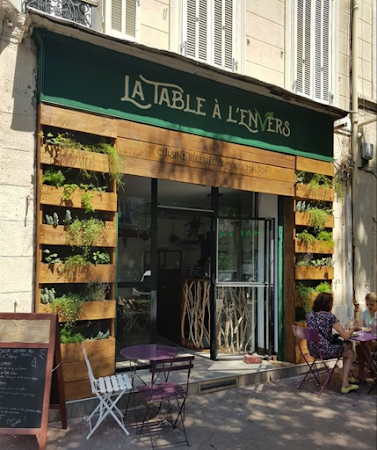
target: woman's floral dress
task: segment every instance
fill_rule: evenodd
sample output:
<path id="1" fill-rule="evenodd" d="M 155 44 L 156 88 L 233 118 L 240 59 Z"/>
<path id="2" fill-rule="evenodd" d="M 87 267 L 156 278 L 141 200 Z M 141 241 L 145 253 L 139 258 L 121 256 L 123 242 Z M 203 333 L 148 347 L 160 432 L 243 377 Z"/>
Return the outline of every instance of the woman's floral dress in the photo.
<path id="1" fill-rule="evenodd" d="M 314 329 L 318 331 L 320 340 L 319 345 L 324 359 L 336 358 L 342 356 L 343 352 L 343 344 L 331 344 L 332 334 L 332 329 L 335 323 L 340 321 L 332 313 L 323 311 L 317 313 L 310 311 L 307 315 L 307 327 L 310 329 Z M 311 355 L 315 357 L 319 357 L 316 343 L 308 342 L 308 348 Z"/>

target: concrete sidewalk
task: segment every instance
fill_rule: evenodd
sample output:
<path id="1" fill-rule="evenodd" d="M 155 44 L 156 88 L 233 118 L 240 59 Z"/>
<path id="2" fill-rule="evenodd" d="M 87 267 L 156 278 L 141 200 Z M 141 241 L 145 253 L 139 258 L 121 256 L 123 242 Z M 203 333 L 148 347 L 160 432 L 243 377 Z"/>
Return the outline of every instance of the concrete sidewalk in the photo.
<path id="1" fill-rule="evenodd" d="M 301 377 L 295 377 L 189 397 L 186 410 L 186 427 L 192 450 L 273 450 L 281 448 L 289 449 L 322 450 L 375 450 L 377 446 L 376 388 L 368 395 L 369 385 L 364 385 L 360 392 L 346 395 L 340 394 L 340 375 L 339 370 L 330 384 L 319 399 L 316 394 L 318 386 L 310 380 L 301 390 L 296 389 Z M 51 423 L 49 427 L 47 450 L 83 450 L 150 449 L 151 445 L 148 433 L 138 437 L 134 425 L 134 415 L 131 410 L 126 417 L 126 424 L 130 432 L 130 436 L 126 436 L 110 417 L 95 433 L 88 442 L 86 438 L 88 428 L 83 418 L 68 420 L 68 430 L 62 430 L 59 423 Z M 0 435 L 0 448 L 6 450 L 37 450 L 38 446 L 35 436 L 9 435 Z M 170 443 L 182 437 L 177 432 L 166 429 L 157 444 Z M 189 448 L 185 444 L 172 445 L 167 448 L 183 450 Z"/>

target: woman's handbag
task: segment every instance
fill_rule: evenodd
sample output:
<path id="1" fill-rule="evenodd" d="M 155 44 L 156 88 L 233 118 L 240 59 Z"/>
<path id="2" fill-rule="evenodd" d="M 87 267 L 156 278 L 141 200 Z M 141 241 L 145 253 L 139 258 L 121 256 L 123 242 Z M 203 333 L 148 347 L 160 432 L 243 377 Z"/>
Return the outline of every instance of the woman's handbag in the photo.
<path id="1" fill-rule="evenodd" d="M 331 344 L 336 345 L 342 345 L 344 342 L 342 338 L 341 338 L 339 334 L 334 334 L 332 337 L 331 342 L 330 340 Z"/>

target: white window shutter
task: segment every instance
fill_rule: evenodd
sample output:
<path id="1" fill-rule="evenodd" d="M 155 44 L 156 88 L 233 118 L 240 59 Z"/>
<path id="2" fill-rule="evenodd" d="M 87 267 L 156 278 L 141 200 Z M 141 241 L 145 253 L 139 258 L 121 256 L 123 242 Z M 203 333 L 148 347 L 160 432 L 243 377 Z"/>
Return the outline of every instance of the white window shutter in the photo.
<path id="1" fill-rule="evenodd" d="M 138 7 L 139 1 L 137 0 L 106 0 L 105 19 L 105 33 L 118 37 L 121 37 L 136 40 L 137 36 Z"/>
<path id="2" fill-rule="evenodd" d="M 183 43 L 182 47 L 184 55 L 214 65 L 232 70 L 234 66 L 233 56 L 234 52 L 234 0 L 185 0 L 184 4 L 183 27 Z"/>
<path id="3" fill-rule="evenodd" d="M 208 29 L 208 23 L 209 19 L 208 12 L 208 4 L 207 0 L 199 0 L 198 3 L 198 31 L 197 35 L 198 51 L 197 58 L 202 61 L 208 61 L 208 46 L 209 42 Z"/>
<path id="4" fill-rule="evenodd" d="M 297 0 L 296 19 L 296 92 L 320 101 L 329 102 L 330 96 L 329 97 L 330 86 L 329 82 L 330 76 L 330 37 L 331 11 L 330 4 L 331 0 Z"/>
<path id="5" fill-rule="evenodd" d="M 186 26 L 186 34 L 185 39 L 184 52 L 185 56 L 188 56 L 193 58 L 197 57 L 196 47 L 197 37 L 197 30 L 198 26 L 197 19 L 197 0 L 187 0 L 186 7 L 186 13 L 184 17 L 184 21 Z"/>
<path id="6" fill-rule="evenodd" d="M 330 27 L 329 19 L 330 9 L 328 0 L 316 0 L 315 23 L 315 49 L 314 72 L 314 98 L 318 100 L 329 101 L 329 25 Z"/>
<path id="7" fill-rule="evenodd" d="M 223 67 L 232 70 L 233 66 L 233 36 L 234 32 L 233 27 L 233 0 L 214 0 L 213 19 L 213 61 L 215 65 Z"/>

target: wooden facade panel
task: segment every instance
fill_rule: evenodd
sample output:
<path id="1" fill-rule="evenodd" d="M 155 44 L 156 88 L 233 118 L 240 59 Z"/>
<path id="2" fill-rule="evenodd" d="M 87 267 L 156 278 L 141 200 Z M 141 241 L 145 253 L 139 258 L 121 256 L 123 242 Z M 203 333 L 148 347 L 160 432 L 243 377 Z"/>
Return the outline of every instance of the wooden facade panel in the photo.
<path id="1" fill-rule="evenodd" d="M 40 244 L 61 245 L 67 245 L 67 234 L 65 226 L 55 226 L 43 224 L 40 227 Z M 93 242 L 93 246 L 109 247 L 113 247 L 113 248 L 117 246 L 117 237 L 116 233 L 115 228 L 109 228 L 105 227 L 100 237 L 97 241 Z"/>
<path id="2" fill-rule="evenodd" d="M 40 121 L 41 125 L 46 125 L 70 130 L 88 133 L 111 138 L 116 138 L 117 134 L 117 126 L 116 119 L 113 119 L 105 117 L 63 108 L 53 106 L 45 104 L 40 104 Z"/>
<path id="3" fill-rule="evenodd" d="M 100 172 L 105 173 L 109 173 L 109 159 L 107 155 L 93 152 L 70 149 L 66 149 L 55 146 L 47 145 L 41 145 L 41 164 L 55 165 L 72 168 L 83 169 L 90 171 Z"/>
<path id="4" fill-rule="evenodd" d="M 41 204 L 56 206 L 62 206 L 68 208 L 82 208 L 82 196 L 86 191 L 78 189 L 76 189 L 68 200 L 63 200 L 64 188 L 57 188 L 53 186 L 43 185 L 41 187 L 41 198 L 40 200 Z M 90 194 L 94 194 L 90 201 L 95 210 L 110 211 L 117 211 L 117 193 L 102 193 L 94 191 L 88 191 Z"/>
<path id="5" fill-rule="evenodd" d="M 268 180 L 254 177 L 239 176 L 235 176 L 231 173 L 218 172 L 211 170 L 205 170 L 197 168 L 192 168 L 189 170 L 185 167 L 177 165 L 170 165 L 169 170 L 166 169 L 166 164 L 133 158 L 126 158 L 125 162 L 128 174 L 132 175 L 163 179 L 198 184 L 205 184 L 211 186 L 228 188 L 265 193 L 287 196 L 294 196 L 294 184 L 281 181 Z"/>
<path id="6" fill-rule="evenodd" d="M 314 189 L 310 186 L 301 184 L 296 184 L 296 192 L 295 197 L 299 200 L 320 200 L 324 201 L 333 202 L 334 200 L 334 190 L 330 188 L 324 189 L 326 188 L 320 188 Z"/>
<path id="7" fill-rule="evenodd" d="M 311 173 L 316 173 L 326 175 L 332 177 L 334 176 L 334 164 L 330 162 L 321 161 L 313 159 L 297 156 L 296 163 L 296 169 L 299 171 L 303 171 Z"/>
<path id="8" fill-rule="evenodd" d="M 116 267 L 114 264 L 90 265 L 77 269 L 73 274 L 66 274 L 63 272 L 59 272 L 58 267 L 64 264 L 40 264 L 39 283 L 42 284 L 75 283 L 100 282 L 107 283 L 112 283 L 116 281 Z"/>
<path id="9" fill-rule="evenodd" d="M 91 320 L 108 319 L 112 319 L 116 317 L 116 309 L 115 300 L 105 300 L 101 301 L 88 301 L 83 303 L 82 308 L 82 312 L 77 320 Z M 50 313 L 52 312 L 50 304 L 42 304 L 40 303 L 36 305 L 36 312 L 41 313 Z M 59 322 L 64 322 L 60 316 L 59 318 Z"/>
<path id="10" fill-rule="evenodd" d="M 235 177 L 241 176 L 261 178 L 269 180 L 282 181 L 293 184 L 295 183 L 295 171 L 291 169 L 281 168 L 249 160 L 240 160 L 233 157 L 220 156 L 204 151 L 190 151 L 182 150 L 176 147 L 170 147 L 137 141 L 122 139 L 117 139 L 117 148 L 120 153 L 125 159 L 124 165 L 126 170 L 128 167 L 128 158 L 143 160 L 143 165 L 150 162 L 156 162 L 169 173 L 171 166 L 181 166 L 188 171 L 194 168 L 203 169 L 210 171 L 230 173 Z"/>
<path id="11" fill-rule="evenodd" d="M 287 197 L 283 199 L 284 220 L 283 225 L 284 232 L 283 241 L 283 299 L 284 321 L 284 360 L 294 363 L 295 359 L 295 347 L 294 338 L 292 330 L 292 324 L 294 324 L 295 318 L 295 277 L 294 266 L 295 262 L 294 241 L 294 210 L 293 199 Z"/>
<path id="12" fill-rule="evenodd" d="M 123 120 L 118 120 L 118 138 L 122 138 L 174 148 L 178 150 L 193 151 L 198 151 L 203 152 L 221 157 L 231 156 L 242 161 L 247 161 L 295 170 L 296 168 L 296 160 L 295 156 L 283 154 L 254 147 L 249 147 L 241 145 L 213 139 L 165 129 L 147 125 L 135 123 Z"/>

